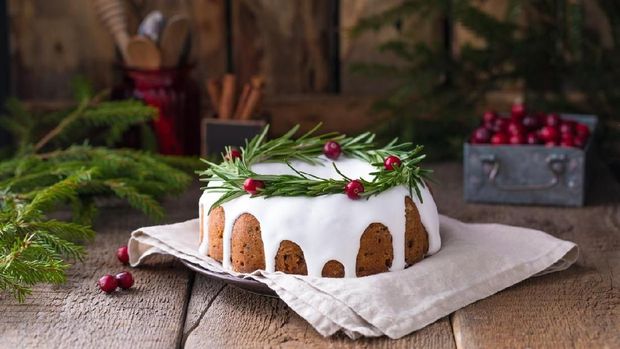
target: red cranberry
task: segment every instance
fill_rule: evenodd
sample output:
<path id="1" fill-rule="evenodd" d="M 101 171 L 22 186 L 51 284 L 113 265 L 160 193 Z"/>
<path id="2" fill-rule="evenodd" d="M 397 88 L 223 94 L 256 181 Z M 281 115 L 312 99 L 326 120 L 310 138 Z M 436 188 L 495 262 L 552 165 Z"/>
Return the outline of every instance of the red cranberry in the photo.
<path id="1" fill-rule="evenodd" d="M 115 277 L 116 281 L 119 287 L 123 289 L 128 289 L 132 287 L 134 283 L 134 280 L 132 274 L 126 271 L 122 271 L 124 272 L 118 273 Z"/>
<path id="2" fill-rule="evenodd" d="M 364 192 L 364 187 L 361 181 L 357 180 L 353 180 L 349 182 L 348 182 L 345 187 L 345 192 L 348 197 L 353 200 L 356 200 L 360 198 L 360 194 Z"/>
<path id="3" fill-rule="evenodd" d="M 565 120 L 561 122 L 559 129 L 562 135 L 563 134 L 573 134 L 575 130 L 575 125 L 577 124 L 573 121 L 569 120 Z"/>
<path id="4" fill-rule="evenodd" d="M 528 115 L 523 118 L 522 123 L 522 124 L 526 129 L 531 130 L 537 129 L 540 125 L 538 117 L 532 115 Z"/>
<path id="5" fill-rule="evenodd" d="M 512 135 L 523 134 L 525 130 L 522 124 L 517 121 L 512 120 L 508 125 L 507 130 L 509 135 Z"/>
<path id="6" fill-rule="evenodd" d="M 497 113 L 495 111 L 489 110 L 487 111 L 485 111 L 482 118 L 484 124 L 490 123 L 488 124 L 490 124 L 494 122 L 498 117 Z"/>
<path id="7" fill-rule="evenodd" d="M 124 264 L 128 264 L 129 262 L 128 247 L 126 246 L 122 246 L 117 249 L 117 253 L 116 254 L 119 261 Z"/>
<path id="8" fill-rule="evenodd" d="M 241 153 L 238 149 L 232 148 L 226 157 L 226 160 L 233 160 L 233 161 L 238 158 L 241 158 Z"/>
<path id="9" fill-rule="evenodd" d="M 259 190 L 260 189 L 264 188 L 264 182 L 252 178 L 248 178 L 243 182 L 243 187 L 245 191 L 252 195 L 256 194 Z"/>
<path id="10" fill-rule="evenodd" d="M 590 134 L 590 130 L 588 126 L 586 124 L 580 123 L 576 123 L 575 128 L 576 134 L 582 137 L 588 138 Z"/>
<path id="11" fill-rule="evenodd" d="M 560 146 L 565 147 L 575 147 L 575 143 L 573 138 L 571 137 L 563 137 L 560 142 Z"/>
<path id="12" fill-rule="evenodd" d="M 541 140 L 537 134 L 535 133 L 537 132 L 530 132 L 529 134 L 528 132 L 526 139 L 526 143 L 530 145 L 534 145 L 541 144 Z"/>
<path id="13" fill-rule="evenodd" d="M 110 293 L 114 291 L 117 287 L 117 280 L 111 275 L 107 274 L 102 277 L 98 280 L 98 284 L 101 290 L 106 293 Z"/>
<path id="14" fill-rule="evenodd" d="M 559 133 L 558 135 L 558 131 L 555 127 L 549 126 L 545 126 L 540 130 L 539 135 L 542 140 L 546 142 L 554 141 L 554 142 L 558 139 Z"/>
<path id="15" fill-rule="evenodd" d="M 557 127 L 560 125 L 561 121 L 561 120 L 560 116 L 556 113 L 549 113 L 551 114 L 547 114 L 545 118 L 545 125 L 553 127 Z"/>
<path id="16" fill-rule="evenodd" d="M 509 144 L 516 145 L 521 144 L 525 144 L 526 140 L 524 135 L 521 133 L 517 133 L 519 134 L 514 134 L 509 137 Z"/>
<path id="17" fill-rule="evenodd" d="M 490 141 L 491 135 L 491 131 L 490 131 L 484 127 L 478 127 L 474 132 L 471 138 L 471 143 L 476 144 L 482 144 L 487 143 Z"/>
<path id="18" fill-rule="evenodd" d="M 584 137 L 577 135 L 576 135 L 573 140 L 575 146 L 581 148 L 585 148 L 585 147 L 587 143 L 587 137 L 584 138 Z"/>
<path id="19" fill-rule="evenodd" d="M 491 144 L 498 145 L 507 144 L 509 140 L 508 135 L 504 133 L 495 133 L 491 138 Z"/>
<path id="20" fill-rule="evenodd" d="M 335 160 L 340 156 L 342 152 L 341 147 L 337 142 L 333 141 L 329 141 L 324 144 L 323 151 L 324 155 L 330 159 Z"/>
<path id="21" fill-rule="evenodd" d="M 390 155 L 384 161 L 384 168 L 389 171 L 395 170 L 394 169 L 395 166 L 398 167 L 401 165 L 401 161 L 398 157 Z"/>
<path id="22" fill-rule="evenodd" d="M 554 147 L 560 144 L 559 143 L 557 140 L 552 140 L 550 141 L 546 141 L 545 143 L 545 147 Z"/>
<path id="23" fill-rule="evenodd" d="M 511 116 L 513 120 L 521 120 L 526 114 L 526 108 L 524 104 L 518 103 L 516 103 L 512 105 L 511 110 Z"/>
<path id="24" fill-rule="evenodd" d="M 504 118 L 500 118 L 496 119 L 492 129 L 492 131 L 497 132 L 506 132 L 508 127 L 509 121 L 508 119 Z"/>

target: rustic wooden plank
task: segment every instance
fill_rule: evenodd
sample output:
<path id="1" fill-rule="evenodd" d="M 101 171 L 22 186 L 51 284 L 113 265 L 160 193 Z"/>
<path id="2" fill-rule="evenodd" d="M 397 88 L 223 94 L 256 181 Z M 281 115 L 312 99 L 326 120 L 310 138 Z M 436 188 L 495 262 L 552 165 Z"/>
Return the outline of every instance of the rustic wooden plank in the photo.
<path id="1" fill-rule="evenodd" d="M 435 176 L 439 183 L 435 187 L 436 199 L 441 212 L 469 222 L 496 222 L 539 229 L 561 238 L 576 242 L 579 246 L 581 255 L 576 265 L 566 271 L 527 280 L 497 294 L 455 312 L 452 318 L 457 348 L 523 347 L 537 348 L 548 347 L 620 347 L 620 318 L 618 311 L 620 292 L 617 285 L 620 268 L 620 189 L 605 168 L 599 168 L 595 175 L 587 206 L 583 208 L 566 208 L 464 204 L 462 197 L 461 166 L 454 164 L 435 166 Z"/>
<path id="2" fill-rule="evenodd" d="M 377 99 L 365 96 L 348 96 L 321 94 L 315 95 L 279 95 L 269 96 L 264 103 L 264 109 L 272 126 L 272 134 L 277 135 L 283 134 L 298 123 L 302 130 L 309 130 L 319 122 L 323 123 L 322 130 L 326 132 L 337 131 L 352 134 L 365 131 L 374 127 L 384 119 L 386 115 L 371 111 L 372 105 Z"/>
<path id="3" fill-rule="evenodd" d="M 333 86 L 330 74 L 330 60 L 328 36 L 329 18 L 331 4 L 329 0 L 309 1 L 240 0 L 232 2 L 232 41 L 234 71 L 242 82 L 248 81 L 252 74 L 262 74 L 266 80 L 266 91 L 273 93 L 326 92 Z"/>
<path id="4" fill-rule="evenodd" d="M 203 82 L 209 77 L 216 77 L 225 73 L 227 68 L 226 18 L 225 9 L 225 0 L 190 0 L 188 7 L 188 13 L 192 19 L 192 49 L 190 62 L 196 64 L 196 75 L 200 82 L 201 87 L 204 88 Z"/>
<path id="5" fill-rule="evenodd" d="M 368 31 L 356 37 L 351 36 L 351 29 L 357 25 L 359 21 L 366 17 L 379 14 L 398 5 L 402 4 L 404 0 L 385 0 L 381 1 L 361 0 L 340 0 L 340 37 L 341 91 L 346 94 L 364 94 L 368 95 L 385 94 L 398 85 L 394 78 L 387 77 L 369 76 L 351 71 L 351 64 L 358 63 L 374 63 L 395 66 L 402 66 L 404 62 L 395 55 L 387 52 L 380 52 L 378 48 L 384 42 L 405 37 L 413 41 L 429 43 L 438 43 L 442 41 L 443 30 L 439 19 L 430 17 L 419 18 L 411 16 L 398 23 L 394 23 L 376 31 Z"/>
<path id="6" fill-rule="evenodd" d="M 102 293 L 96 285 L 98 278 L 107 273 L 113 273 L 127 269 L 118 262 L 115 255 L 116 247 L 127 243 L 130 231 L 138 227 L 152 224 L 145 217 L 125 207 L 109 207 L 104 209 L 95 226 L 98 233 L 94 242 L 88 245 L 88 255 L 85 261 L 69 269 L 68 283 L 58 286 L 39 285 L 24 304 L 19 304 L 7 295 L 0 295 L 0 348 L 32 347 L 63 347 L 88 348 L 102 344 L 106 347 L 145 348 L 169 348 L 177 346 L 181 342 L 185 312 L 193 273 L 179 263 L 169 259 L 157 258 L 143 267 L 130 270 L 136 281 L 133 290 L 107 295 Z M 195 206 L 200 192 L 196 184 L 185 195 L 167 201 L 166 206 L 168 213 L 167 222 L 179 221 L 195 217 Z"/>
<path id="7" fill-rule="evenodd" d="M 49 1 L 41 0 L 8 0 L 11 55 L 11 84 L 13 93 L 24 98 L 66 98 L 71 96 L 70 82 L 73 77 L 80 74 L 88 77 L 97 88 L 110 87 L 113 82 L 113 64 L 115 60 L 114 46 L 111 38 L 97 19 L 93 8 L 89 2 L 85 3 L 68 0 Z"/>
<path id="8" fill-rule="evenodd" d="M 398 340 L 392 340 L 386 337 L 376 338 L 366 338 L 353 341 L 340 333 L 327 339 L 317 333 L 309 324 L 288 307 L 285 303 L 278 299 L 253 294 L 201 276 L 197 275 L 188 309 L 188 319 L 185 326 L 185 348 L 238 347 L 270 347 L 337 348 L 344 347 L 367 348 L 410 348 L 414 347 L 433 348 L 455 348 L 449 321 L 447 317 L 440 320 L 424 329 Z"/>

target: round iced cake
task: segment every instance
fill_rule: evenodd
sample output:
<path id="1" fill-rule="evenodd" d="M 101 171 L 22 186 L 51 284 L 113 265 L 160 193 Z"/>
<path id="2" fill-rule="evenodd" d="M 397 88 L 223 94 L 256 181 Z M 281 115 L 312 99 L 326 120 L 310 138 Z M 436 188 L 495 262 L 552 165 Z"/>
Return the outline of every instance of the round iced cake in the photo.
<path id="1" fill-rule="evenodd" d="M 441 245 L 437 207 L 427 186 L 419 187 L 421 200 L 405 186 L 397 186 L 367 199 L 351 200 L 344 193 L 314 197 L 252 197 L 248 194 L 214 207 L 209 214 L 209 209 L 221 193 L 204 192 L 199 203 L 200 231 L 200 253 L 211 257 L 222 263 L 224 269 L 247 273 L 258 270 L 281 271 L 286 273 L 330 277 L 359 277 L 390 271 L 402 270 L 439 250 Z M 373 179 L 371 173 L 377 170 L 367 162 L 354 158 L 341 157 L 336 163 L 339 170 L 349 178 Z M 298 170 L 323 178 L 342 179 L 332 165 L 333 161 L 321 156 L 316 164 L 301 162 L 291 162 L 292 166 Z M 283 163 L 261 163 L 251 166 L 254 172 L 267 175 L 294 174 L 293 170 Z"/>

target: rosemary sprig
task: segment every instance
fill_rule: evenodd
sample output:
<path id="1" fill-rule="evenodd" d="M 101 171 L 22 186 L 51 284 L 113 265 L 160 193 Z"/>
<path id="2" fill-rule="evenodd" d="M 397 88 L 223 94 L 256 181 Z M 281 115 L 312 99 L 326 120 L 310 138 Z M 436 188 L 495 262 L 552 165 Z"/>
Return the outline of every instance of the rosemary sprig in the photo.
<path id="1" fill-rule="evenodd" d="M 366 161 L 378 169 L 370 174 L 373 180 L 358 179 L 362 182 L 365 190 L 360 196 L 366 198 L 380 193 L 398 185 L 404 185 L 408 187 L 412 196 L 414 191 L 420 200 L 422 200 L 419 188 L 425 186 L 424 181 L 432 171 L 420 168 L 419 164 L 425 157 L 422 146 L 415 146 L 411 143 L 399 143 L 396 138 L 382 148 L 376 148 L 374 141 L 375 135 L 369 132 L 363 133 L 355 137 L 348 137 L 337 133 L 315 134 L 322 124 L 319 124 L 311 130 L 297 139 L 292 139 L 299 128 L 299 124 L 279 138 L 267 141 L 268 125 L 262 133 L 246 143 L 245 147 L 241 147 L 241 158 L 229 159 L 223 156 L 224 160 L 220 164 L 202 159 L 210 168 L 199 173 L 202 181 L 213 182 L 203 190 L 223 194 L 210 208 L 216 207 L 226 202 L 247 194 L 243 188 L 243 182 L 248 178 L 259 180 L 266 184 L 252 197 L 297 196 L 314 197 L 324 195 L 344 193 L 344 188 L 351 179 L 340 172 L 335 162 L 333 165 L 342 179 L 321 178 L 295 169 L 289 162 L 296 160 L 314 164 L 318 163 L 317 157 L 323 153 L 323 145 L 330 140 L 337 141 L 340 145 L 344 156 L 353 157 Z M 272 175 L 258 174 L 251 170 L 252 165 L 261 162 L 285 162 L 296 174 Z M 390 171 L 384 170 L 383 161 L 389 155 L 397 156 L 401 160 L 401 164 Z M 225 153 L 230 154 L 232 148 L 228 147 Z"/>

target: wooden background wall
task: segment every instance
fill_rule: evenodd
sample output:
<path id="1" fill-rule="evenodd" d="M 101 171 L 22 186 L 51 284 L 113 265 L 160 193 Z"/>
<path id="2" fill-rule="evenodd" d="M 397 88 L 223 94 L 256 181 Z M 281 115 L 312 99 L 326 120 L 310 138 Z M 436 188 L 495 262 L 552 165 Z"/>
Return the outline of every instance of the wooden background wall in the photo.
<path id="1" fill-rule="evenodd" d="M 351 38 L 348 32 L 362 17 L 384 10 L 401 0 L 125 0 L 131 28 L 137 27 L 138 19 L 153 9 L 159 9 L 166 15 L 182 12 L 193 19 L 193 40 L 192 57 L 196 65 L 194 76 L 198 81 L 232 71 L 243 79 L 258 72 L 266 77 L 268 96 L 265 106 L 271 113 L 276 130 L 283 130 L 298 122 L 308 126 L 319 120 L 326 121 L 326 128 L 353 131 L 364 128 L 376 120 L 367 110 L 375 96 L 388 92 L 391 81 L 374 79 L 350 73 L 349 66 L 352 62 L 369 61 L 398 64 L 396 58 L 377 52 L 376 45 L 397 34 L 397 26 Z M 111 87 L 119 81 L 118 59 L 111 38 L 97 19 L 89 0 L 9 0 L 10 51 L 11 59 L 11 89 L 20 98 L 38 100 L 61 100 L 70 98 L 70 79 L 79 74 L 86 76 L 98 88 Z M 432 41 L 445 40 L 441 20 L 421 21 L 411 20 L 416 29 L 416 40 Z M 490 13 L 500 13 L 507 0 L 481 0 L 480 5 Z M 456 27 L 453 37 L 457 44 L 467 41 L 476 43 L 476 39 L 463 28 Z M 515 96 L 509 93 L 498 98 L 496 104 L 507 105 Z M 606 25 L 590 19 L 596 25 Z M 595 15 L 597 9 L 589 9 Z"/>

